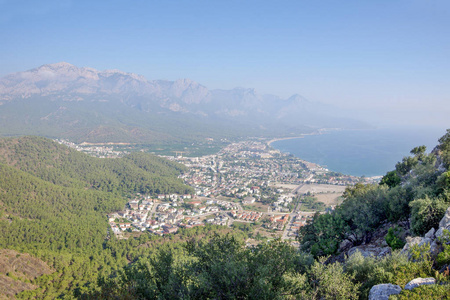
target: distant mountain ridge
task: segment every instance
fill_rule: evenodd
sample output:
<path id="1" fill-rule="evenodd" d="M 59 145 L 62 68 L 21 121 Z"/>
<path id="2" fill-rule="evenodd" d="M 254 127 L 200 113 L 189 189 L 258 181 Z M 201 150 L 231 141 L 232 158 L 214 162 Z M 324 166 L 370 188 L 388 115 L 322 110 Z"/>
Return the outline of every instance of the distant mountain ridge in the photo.
<path id="1" fill-rule="evenodd" d="M 294 132 L 307 131 L 325 127 L 357 128 L 366 127 L 365 123 L 340 117 L 338 109 L 316 102 L 309 101 L 298 94 L 286 99 L 271 95 L 261 95 L 253 89 L 237 88 L 230 90 L 209 90 L 204 86 L 189 79 L 180 79 L 175 81 L 159 80 L 148 80 L 143 76 L 116 70 L 99 71 L 88 67 L 79 68 L 69 63 L 62 62 L 40 66 L 31 70 L 8 75 L 0 79 L 0 125 L 7 126 L 0 134 L 35 134 L 62 137 L 73 137 L 78 134 L 77 139 L 89 141 L 108 140 L 103 131 L 118 131 L 121 137 L 113 133 L 107 134 L 111 140 L 136 141 L 140 140 L 153 141 L 163 136 L 169 139 L 179 139 L 173 120 L 182 120 L 182 126 L 191 127 L 191 135 L 210 135 L 209 130 L 230 134 L 277 135 L 290 131 Z M 21 125 L 11 129 L 11 124 L 22 120 Z M 148 117 L 154 121 L 148 122 Z"/>

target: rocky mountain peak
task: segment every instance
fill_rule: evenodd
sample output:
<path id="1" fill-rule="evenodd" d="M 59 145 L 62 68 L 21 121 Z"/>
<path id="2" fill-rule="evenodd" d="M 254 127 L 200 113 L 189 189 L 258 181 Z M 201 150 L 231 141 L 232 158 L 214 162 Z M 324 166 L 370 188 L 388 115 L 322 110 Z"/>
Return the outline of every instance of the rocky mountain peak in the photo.
<path id="1" fill-rule="evenodd" d="M 293 95 L 286 100 L 291 103 L 291 102 L 294 103 L 301 103 L 303 102 L 310 103 L 310 101 L 301 95 L 299 94 L 295 94 Z"/>
<path id="2" fill-rule="evenodd" d="M 59 63 L 46 64 L 39 67 L 38 69 L 55 69 L 53 70 L 60 69 L 65 69 L 74 68 L 79 69 L 76 66 L 66 62 L 57 62 Z"/>
<path id="3" fill-rule="evenodd" d="M 147 80 L 144 76 L 113 69 L 102 71 L 85 67 L 78 67 L 66 62 L 52 63 L 34 69 L 8 75 L 0 79 L 0 104 L 13 103 L 22 99 L 33 98 L 36 103 L 46 103 L 59 101 L 59 106 L 66 106 L 65 102 L 76 102 L 80 107 L 89 103 L 94 107 L 108 101 L 111 105 L 122 105 L 128 109 L 134 109 L 141 112 L 166 114 L 178 113 L 207 116 L 213 118 L 221 118 L 225 120 L 246 117 L 245 121 L 253 125 L 258 122 L 267 123 L 298 125 L 307 124 L 314 127 L 344 127 L 347 121 L 333 118 L 325 114 L 326 106 L 319 103 L 309 101 L 300 95 L 294 95 L 287 99 L 283 99 L 277 96 L 260 94 L 252 88 L 237 88 L 229 90 L 209 90 L 198 82 L 185 78 L 174 81 L 162 80 Z"/>

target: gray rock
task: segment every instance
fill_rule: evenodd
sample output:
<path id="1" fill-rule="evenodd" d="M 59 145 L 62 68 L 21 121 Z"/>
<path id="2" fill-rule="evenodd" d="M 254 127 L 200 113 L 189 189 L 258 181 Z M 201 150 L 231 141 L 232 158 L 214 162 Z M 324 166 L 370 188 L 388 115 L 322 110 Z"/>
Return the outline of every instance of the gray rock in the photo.
<path id="1" fill-rule="evenodd" d="M 435 232 L 435 237 L 438 238 L 442 237 L 443 233 L 444 228 L 445 229 L 449 230 L 450 228 L 450 207 L 449 207 L 446 212 L 444 216 L 441 220 L 439 224 L 439 227 L 436 233 Z"/>
<path id="2" fill-rule="evenodd" d="M 402 253 L 409 252 L 409 251 L 413 245 L 420 244 L 424 238 L 420 237 L 406 237 L 406 243 L 402 250 Z"/>
<path id="3" fill-rule="evenodd" d="M 412 280 L 404 286 L 406 290 L 411 290 L 419 286 L 424 285 L 429 285 L 436 284 L 436 280 L 435 279 L 430 277 L 431 278 L 417 278 Z"/>
<path id="4" fill-rule="evenodd" d="M 428 238 L 424 237 L 426 238 L 422 238 L 422 239 L 419 243 L 418 245 L 420 246 L 427 245 L 432 245 L 430 244 L 434 241 L 432 239 Z"/>
<path id="5" fill-rule="evenodd" d="M 435 236 L 436 238 L 440 238 L 443 234 L 443 229 L 445 228 L 440 227 L 442 228 L 440 228 L 436 231 Z"/>
<path id="6" fill-rule="evenodd" d="M 394 295 L 399 294 L 402 290 L 400 286 L 391 284 L 379 284 L 372 287 L 369 293 L 369 300 L 388 300 L 390 295 Z"/>
<path id="7" fill-rule="evenodd" d="M 348 258 L 357 252 L 360 252 L 363 257 L 383 257 L 391 253 L 393 251 L 392 250 L 389 246 L 385 247 L 364 246 L 355 246 L 357 247 L 353 247 L 347 252 Z"/>
<path id="8" fill-rule="evenodd" d="M 353 246 L 353 244 L 350 240 L 346 239 L 344 240 L 340 243 L 339 250 L 339 252 L 343 252 L 349 249 Z"/>
<path id="9" fill-rule="evenodd" d="M 449 207 L 446 212 L 444 216 L 441 220 L 439 224 L 440 229 L 441 228 L 448 229 L 450 228 L 450 207 Z"/>
<path id="10" fill-rule="evenodd" d="M 431 243 L 430 248 L 431 257 L 436 258 L 439 253 L 443 251 L 443 247 L 436 241 L 438 240 L 435 240 Z"/>
<path id="11" fill-rule="evenodd" d="M 434 239 L 435 237 L 435 229 L 434 228 L 430 229 L 425 235 L 425 238 Z"/>
<path id="12" fill-rule="evenodd" d="M 444 235 L 444 230 L 450 230 L 449 228 L 446 228 L 443 227 L 439 228 L 435 235 L 437 239 L 442 238 Z"/>
<path id="13" fill-rule="evenodd" d="M 381 248 L 381 250 L 378 254 L 377 257 L 384 257 L 392 253 L 392 249 L 389 246 Z"/>
<path id="14" fill-rule="evenodd" d="M 370 256 L 370 253 L 357 247 L 354 247 L 350 249 L 347 254 L 348 256 L 349 257 L 356 253 L 356 252 L 360 252 L 363 257 L 367 257 Z"/>

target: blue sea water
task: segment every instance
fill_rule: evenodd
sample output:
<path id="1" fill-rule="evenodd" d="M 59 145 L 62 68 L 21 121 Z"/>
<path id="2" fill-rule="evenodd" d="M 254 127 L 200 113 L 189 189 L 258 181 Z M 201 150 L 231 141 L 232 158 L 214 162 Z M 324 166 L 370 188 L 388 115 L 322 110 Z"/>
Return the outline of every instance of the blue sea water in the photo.
<path id="1" fill-rule="evenodd" d="M 423 145 L 427 146 L 427 152 L 430 152 L 438 143 L 438 139 L 445 134 L 446 129 L 427 128 L 415 129 L 410 128 L 406 129 L 390 129 L 356 130 L 330 131 L 326 133 L 317 135 L 307 135 L 302 138 L 275 141 L 270 145 L 274 148 L 286 153 L 290 153 L 297 157 L 307 161 L 316 163 L 329 169 L 329 170 L 338 172 L 349 175 L 370 177 L 373 176 L 385 175 L 388 171 L 395 169 L 395 164 L 404 157 L 410 155 L 410 150 L 417 146 Z"/>

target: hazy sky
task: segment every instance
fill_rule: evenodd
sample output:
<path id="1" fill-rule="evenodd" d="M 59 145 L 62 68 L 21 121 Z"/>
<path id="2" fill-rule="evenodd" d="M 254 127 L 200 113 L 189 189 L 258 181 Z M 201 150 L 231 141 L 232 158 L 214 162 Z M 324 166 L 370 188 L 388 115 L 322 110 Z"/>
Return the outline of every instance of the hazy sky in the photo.
<path id="1" fill-rule="evenodd" d="M 354 0 L 238 1 L 116 0 L 98 1 L 68 0 L 0 0 L 0 76 L 33 68 L 44 64 L 64 61 L 80 66 L 87 66 L 102 70 L 115 69 L 141 74 L 150 79 L 167 79 L 190 78 L 212 89 L 217 88 L 250 87 L 262 93 L 269 93 L 285 97 L 298 93 L 309 99 L 357 109 L 351 113 L 375 122 L 387 122 L 406 125 L 414 123 L 450 127 L 450 0 Z"/>

